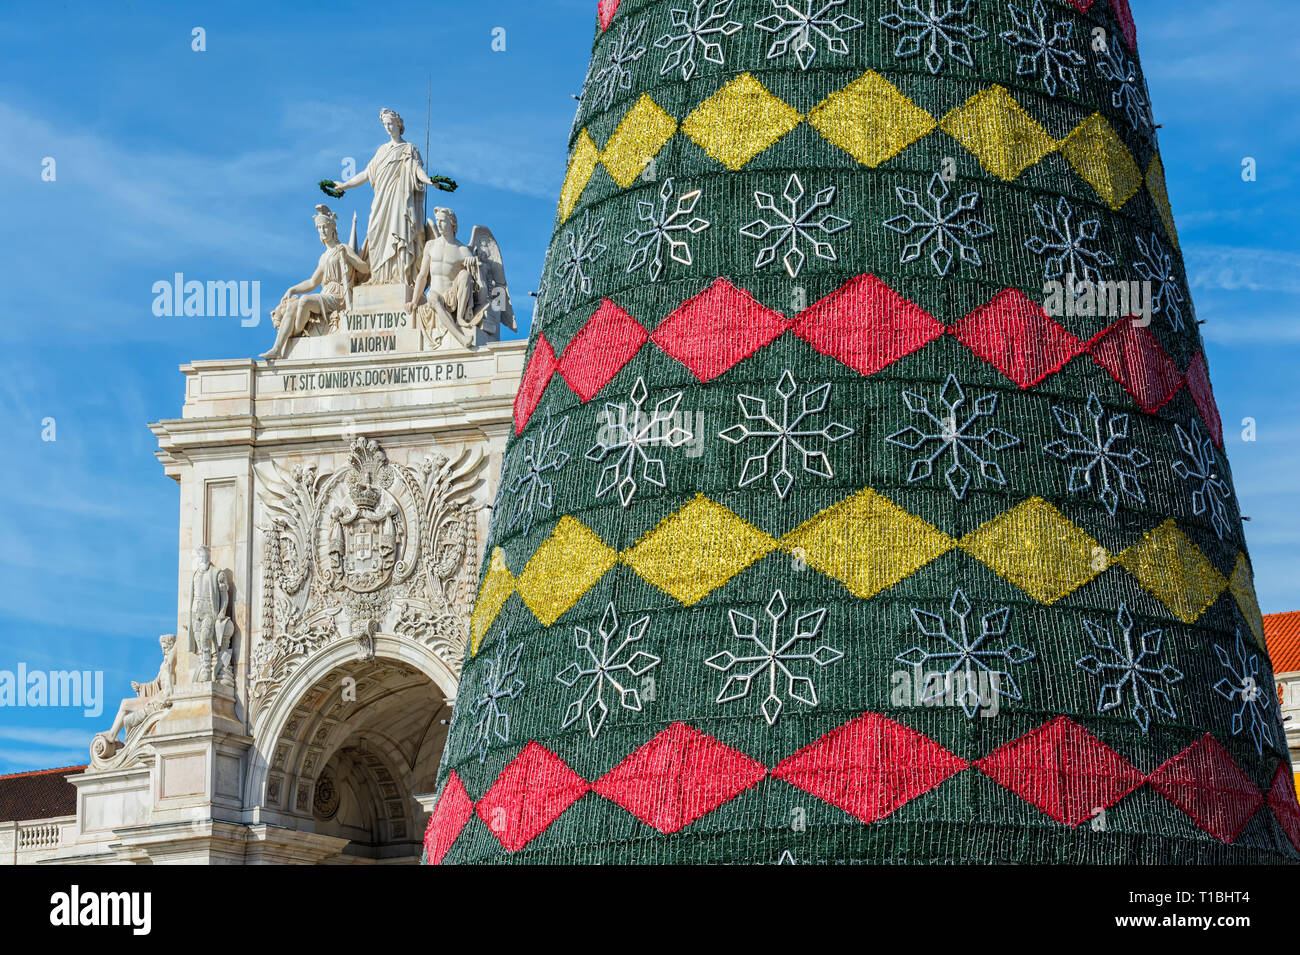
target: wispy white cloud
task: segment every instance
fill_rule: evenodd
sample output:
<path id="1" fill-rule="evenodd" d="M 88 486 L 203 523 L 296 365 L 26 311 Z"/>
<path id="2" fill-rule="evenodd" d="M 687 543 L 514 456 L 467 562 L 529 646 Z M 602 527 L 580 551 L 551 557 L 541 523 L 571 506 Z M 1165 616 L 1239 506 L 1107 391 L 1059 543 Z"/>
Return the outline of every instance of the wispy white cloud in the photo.
<path id="1" fill-rule="evenodd" d="M 126 259 L 143 254 L 174 253 L 179 249 L 226 251 L 236 245 L 261 258 L 285 257 L 296 250 L 289 238 L 254 230 L 229 213 L 231 195 L 253 198 L 275 195 L 287 186 L 287 152 L 264 151 L 227 158 L 149 146 L 132 148 L 90 131 L 58 125 L 44 114 L 35 114 L 0 101 L 0 173 L 17 182 L 35 182 L 38 157 L 52 157 L 57 165 L 56 181 L 43 184 L 49 205 L 65 214 L 78 206 L 81 220 L 109 232 L 114 240 L 96 251 L 113 259 Z M 67 221 L 64 228 L 48 230 L 62 242 L 75 225 Z M 40 211 L 34 202 L 27 204 L 28 213 Z M 75 196 L 75 204 L 65 198 L 68 193 Z"/>
<path id="2" fill-rule="evenodd" d="M 1230 84 L 1268 69 L 1269 89 L 1258 92 L 1277 94 L 1298 82 L 1294 70 L 1269 68 L 1271 64 L 1295 63 L 1300 57 L 1300 8 L 1291 0 L 1254 0 L 1248 13 L 1241 5 L 1212 0 L 1176 0 L 1176 15 L 1136 11 L 1140 40 L 1144 45 L 1143 65 L 1147 76 L 1188 86 L 1210 87 L 1231 92 Z M 1150 49 L 1158 49 L 1162 55 L 1151 55 Z M 1267 29 L 1258 28 L 1266 22 Z"/>
<path id="3" fill-rule="evenodd" d="M 535 116 L 511 116 L 494 109 L 491 119 L 475 110 L 470 121 L 435 119 L 435 127 L 428 131 L 428 154 L 424 158 L 429 171 L 450 176 L 460 182 L 469 183 L 551 201 L 557 199 L 565 161 L 562 138 L 556 136 L 554 127 Z M 335 102 L 309 101 L 294 104 L 286 110 L 286 124 L 299 136 L 306 136 L 316 143 L 354 144 L 350 148 L 357 170 L 363 167 L 386 138 L 376 110 L 359 106 L 341 107 Z M 404 116 L 406 138 L 426 153 L 425 117 Z M 323 174 L 336 175 L 345 150 L 323 145 L 317 150 Z"/>
<path id="4" fill-rule="evenodd" d="M 1266 291 L 1300 294 L 1300 252 L 1278 249 L 1204 245 L 1197 245 L 1184 251 L 1190 285 L 1193 290 Z"/>
<path id="5" fill-rule="evenodd" d="M 35 744 L 50 747 L 61 747 L 74 748 L 89 745 L 89 734 L 86 730 L 70 729 L 42 728 L 0 725 L 0 740 L 18 743 Z"/>
<path id="6" fill-rule="evenodd" d="M 1250 345 L 1300 345 L 1300 309 L 1293 313 L 1267 316 L 1223 316 L 1212 319 L 1208 318 L 1202 329 L 1203 338 L 1215 344 L 1231 347 Z M 1202 317 L 1209 314 L 1205 311 L 1201 311 Z"/>
<path id="7" fill-rule="evenodd" d="M 46 748 L 40 749 L 5 748 L 0 748 L 0 764 L 6 764 L 16 772 L 28 770 L 84 765 L 88 762 L 88 747 L 79 750 Z"/>

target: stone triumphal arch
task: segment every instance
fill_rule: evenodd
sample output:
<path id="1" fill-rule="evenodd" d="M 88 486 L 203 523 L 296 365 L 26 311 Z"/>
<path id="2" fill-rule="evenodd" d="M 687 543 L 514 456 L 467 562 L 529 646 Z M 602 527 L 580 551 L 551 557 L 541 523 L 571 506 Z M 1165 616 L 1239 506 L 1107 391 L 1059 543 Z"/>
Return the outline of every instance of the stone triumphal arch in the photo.
<path id="1" fill-rule="evenodd" d="M 185 398 L 181 417 L 152 424 L 164 472 L 180 484 L 177 629 L 162 637 L 159 673 L 125 689 L 115 722 L 92 740 L 90 766 L 76 777 L 77 817 L 46 856 L 53 862 L 416 863 L 469 633 L 469 616 L 524 354 L 524 341 L 501 341 L 501 328 L 515 325 L 499 249 L 490 231 L 476 225 L 468 245 L 456 238 L 456 217 L 442 208 L 416 232 L 407 258 L 389 261 L 367 244 L 339 241 L 335 214 L 322 205 L 310 219 L 324 249 L 314 275 L 290 288 L 272 314 L 275 342 L 263 360 L 196 361 L 183 367 Z M 400 123 L 385 115 L 392 149 L 401 149 Z"/>

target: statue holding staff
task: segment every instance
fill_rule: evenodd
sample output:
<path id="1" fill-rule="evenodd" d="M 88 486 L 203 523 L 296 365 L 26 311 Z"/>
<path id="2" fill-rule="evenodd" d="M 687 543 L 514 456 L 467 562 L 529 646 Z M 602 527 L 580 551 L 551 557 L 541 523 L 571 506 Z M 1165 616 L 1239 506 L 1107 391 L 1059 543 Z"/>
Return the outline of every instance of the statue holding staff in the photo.
<path id="1" fill-rule="evenodd" d="M 391 139 L 380 147 L 365 169 L 345 182 L 333 182 L 330 195 L 338 195 L 369 181 L 372 187 L 373 196 L 366 236 L 361 252 L 369 263 L 372 282 L 411 286 L 424 244 L 426 185 L 451 191 L 456 185 L 444 177 L 431 177 L 423 167 L 423 161 L 417 147 L 403 139 L 404 123 L 400 115 L 389 109 L 383 109 L 379 117 Z"/>

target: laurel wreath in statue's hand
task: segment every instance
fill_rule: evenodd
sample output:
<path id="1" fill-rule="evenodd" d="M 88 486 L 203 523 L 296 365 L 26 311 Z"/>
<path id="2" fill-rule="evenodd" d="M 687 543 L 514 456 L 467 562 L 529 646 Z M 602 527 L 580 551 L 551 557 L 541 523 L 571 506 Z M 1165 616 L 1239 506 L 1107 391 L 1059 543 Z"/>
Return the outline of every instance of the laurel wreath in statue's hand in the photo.
<path id="1" fill-rule="evenodd" d="M 436 175 L 429 178 L 436 189 L 447 192 L 455 192 L 459 186 L 456 181 L 446 176 Z M 332 198 L 338 199 L 344 197 L 344 192 L 336 187 L 333 180 L 322 179 L 317 183 L 321 191 Z"/>

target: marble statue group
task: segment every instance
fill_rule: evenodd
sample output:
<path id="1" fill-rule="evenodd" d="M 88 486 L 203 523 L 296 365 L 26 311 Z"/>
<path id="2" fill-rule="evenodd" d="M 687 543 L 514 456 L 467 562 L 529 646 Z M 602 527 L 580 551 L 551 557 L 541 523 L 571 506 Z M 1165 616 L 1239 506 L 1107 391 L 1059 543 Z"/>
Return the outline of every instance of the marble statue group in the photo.
<path id="1" fill-rule="evenodd" d="M 473 348 L 481 328 L 494 337 L 502 326 L 516 329 L 500 249 L 490 229 L 476 224 L 468 245 L 457 238 L 457 214 L 440 206 L 426 219 L 427 190 L 438 183 L 425 169 L 418 147 L 403 139 L 404 124 L 400 114 L 385 108 L 379 117 L 389 137 L 366 166 L 348 181 L 333 181 L 331 195 L 339 195 L 369 183 L 372 197 L 364 241 L 357 247 L 355 215 L 349 244 L 339 240 L 336 215 L 327 205 L 317 205 L 314 221 L 323 251 L 311 276 L 287 289 L 271 316 L 278 333 L 273 346 L 260 357 L 266 360 L 285 358 L 292 339 L 309 334 L 314 328 L 333 331 L 354 307 L 353 291 L 362 285 L 387 291 L 386 300 L 396 300 L 418 328 L 427 349 L 439 347 L 448 335 L 463 347 Z"/>

